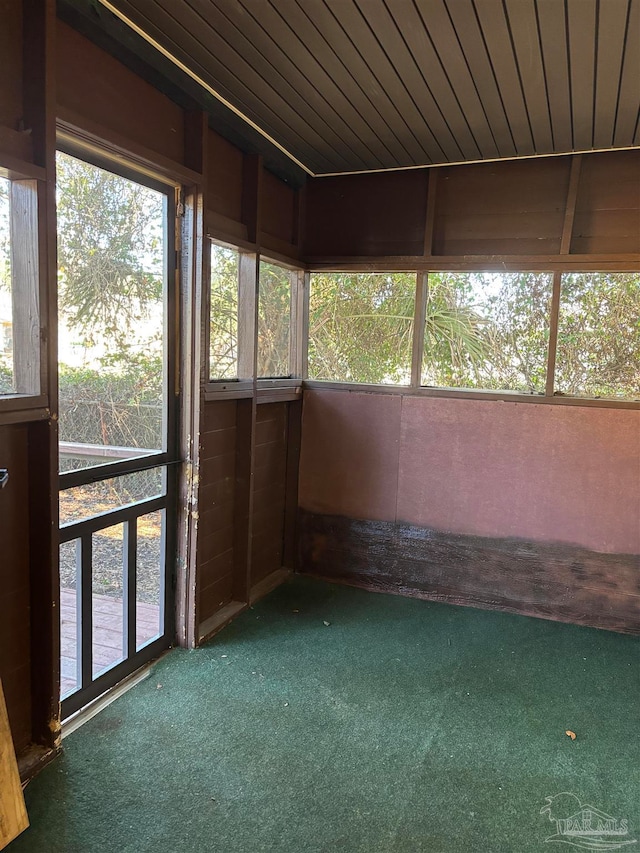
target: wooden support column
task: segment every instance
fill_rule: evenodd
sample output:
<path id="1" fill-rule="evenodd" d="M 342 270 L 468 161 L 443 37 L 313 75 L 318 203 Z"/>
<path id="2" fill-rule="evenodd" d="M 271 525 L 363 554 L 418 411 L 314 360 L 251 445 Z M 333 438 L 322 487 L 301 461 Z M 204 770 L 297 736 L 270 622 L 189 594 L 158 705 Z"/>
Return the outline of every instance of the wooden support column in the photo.
<path id="1" fill-rule="evenodd" d="M 202 386 L 206 379 L 208 352 L 208 310 L 209 252 L 204 240 L 207 178 L 207 120 L 205 112 L 194 110 L 185 113 L 185 166 L 201 176 L 199 183 L 184 188 L 181 201 L 184 210 L 178 210 L 177 227 L 181 243 L 179 280 L 180 284 L 181 328 L 177 362 L 180 366 L 181 406 L 180 454 L 186 461 L 184 476 L 180 478 L 178 488 L 176 610 L 176 634 L 179 645 L 193 648 L 197 642 L 196 606 L 197 586 L 198 511 Z"/>
<path id="2" fill-rule="evenodd" d="M 411 388 L 418 388 L 421 384 L 421 374 L 424 355 L 424 339 L 428 293 L 428 271 L 419 271 L 416 277 L 416 294 L 414 312 L 411 375 Z"/>
<path id="3" fill-rule="evenodd" d="M 57 250 L 55 172 L 56 53 L 55 49 L 56 9 L 55 0 L 23 0 L 23 87 L 24 119 L 32 137 L 34 163 L 42 172 L 42 179 L 18 191 L 30 208 L 24 226 L 31 229 L 37 253 L 33 269 L 29 264 L 24 272 L 31 277 L 32 287 L 38 289 L 39 345 L 35 342 L 35 328 L 27 335 L 39 351 L 39 380 L 32 374 L 24 378 L 43 394 L 48 417 L 29 426 L 29 457 L 28 478 L 29 500 L 31 691 L 32 748 L 18 758 L 21 774 L 26 779 L 56 754 L 60 747 L 60 617 L 58 519 L 58 402 L 57 379 Z M 32 293 L 31 304 L 34 311 L 36 296 Z"/>
<path id="4" fill-rule="evenodd" d="M 555 382 L 555 372 L 562 277 L 562 272 L 557 270 L 553 273 L 553 286 L 551 307 L 550 326 L 545 395 L 553 397 Z M 582 155 L 574 155 L 571 160 L 569 183 L 560 246 L 560 255 L 568 255 L 570 250 L 581 169 Z"/>

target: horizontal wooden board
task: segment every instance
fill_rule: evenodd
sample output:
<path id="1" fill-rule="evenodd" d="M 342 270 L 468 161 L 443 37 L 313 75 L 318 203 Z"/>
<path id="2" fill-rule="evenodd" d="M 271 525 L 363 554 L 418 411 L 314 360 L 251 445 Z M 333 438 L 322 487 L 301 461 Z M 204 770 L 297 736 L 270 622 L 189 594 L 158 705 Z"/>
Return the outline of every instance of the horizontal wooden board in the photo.
<path id="1" fill-rule="evenodd" d="M 640 635 L 640 599 L 639 556 L 626 554 L 603 554 L 567 545 L 538 543 L 525 540 L 489 538 L 451 534 L 429 528 L 390 522 L 376 522 L 300 512 L 300 570 L 323 578 L 355 584 L 378 590 L 451 603 L 508 611 Z"/>
<path id="2" fill-rule="evenodd" d="M 22 34 L 22 4 L 13 0 L 0 0 L 0 19 L 3 23 L 0 27 L 0 79 L 3 83 L 0 87 L 0 126 L 4 126 L 14 131 L 18 130 L 19 123 L 23 116 L 23 64 L 22 47 L 23 43 Z"/>
<path id="3" fill-rule="evenodd" d="M 426 171 L 410 171 L 371 175 L 317 179 L 309 181 L 307 188 L 307 198 L 304 251 L 306 256 L 333 255 L 382 255 L 423 254 L 428 175 Z"/>
<path id="4" fill-rule="evenodd" d="M 290 244 L 295 244 L 296 191 L 270 172 L 265 170 L 262 177 L 262 185 L 261 198 L 262 206 L 261 215 L 262 231 Z"/>
<path id="5" fill-rule="evenodd" d="M 159 91 L 67 25 L 58 20 L 57 33 L 57 96 L 59 105 L 128 139 L 179 163 L 184 163 L 184 114 L 182 109 Z"/>
<path id="6" fill-rule="evenodd" d="M 213 130 L 209 129 L 207 135 L 207 160 L 208 170 L 207 207 L 237 223 L 241 223 L 242 215 L 243 153 L 237 148 Z"/>
<path id="7" fill-rule="evenodd" d="M 205 587 L 200 587 L 198 591 L 198 612 L 203 615 L 199 623 L 200 625 L 232 600 L 233 582 L 233 574 L 228 574 Z"/>

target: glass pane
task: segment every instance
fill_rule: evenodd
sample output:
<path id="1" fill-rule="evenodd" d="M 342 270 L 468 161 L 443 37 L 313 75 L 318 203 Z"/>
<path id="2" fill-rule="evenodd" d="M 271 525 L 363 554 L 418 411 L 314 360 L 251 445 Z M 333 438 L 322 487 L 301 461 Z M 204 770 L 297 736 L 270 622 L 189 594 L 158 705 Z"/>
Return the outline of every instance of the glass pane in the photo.
<path id="1" fill-rule="evenodd" d="M 573 273 L 563 274 L 560 305 L 555 381 L 555 391 L 578 396 L 603 397 L 640 398 L 640 273 Z"/>
<path id="2" fill-rule="evenodd" d="M 164 482 L 164 468 L 159 467 L 64 490 L 59 494 L 60 525 L 80 520 L 142 500 L 165 494 L 166 488 Z"/>
<path id="3" fill-rule="evenodd" d="M 92 534 L 92 634 L 93 678 L 124 659 L 123 648 L 123 606 L 124 524 L 118 524 Z"/>
<path id="4" fill-rule="evenodd" d="M 429 273 L 425 331 L 425 347 L 421 381 L 423 385 L 457 388 L 473 388 L 518 391 L 526 393 L 544 393 L 545 388 L 552 286 L 552 275 L 544 273 L 452 273 Z"/>
<path id="5" fill-rule="evenodd" d="M 210 379 L 233 379 L 238 377 L 238 295 L 239 273 L 239 256 L 237 251 L 219 246 L 211 243 L 210 337 L 210 364 L 209 373 Z"/>
<path id="6" fill-rule="evenodd" d="M 10 189 L 10 182 L 6 179 L 0 177 L 0 394 L 14 393 L 12 326 L 11 266 L 10 243 L 10 215 L 9 211 Z"/>
<path id="7" fill-rule="evenodd" d="M 411 356 L 416 279 L 415 273 L 325 273 L 311 275 L 309 318 L 309 377 L 314 379 L 382 384 L 409 384 L 411 376 Z"/>
<path id="8" fill-rule="evenodd" d="M 138 649 L 161 634 L 163 629 L 162 618 L 162 602 L 164 594 L 164 563 L 165 511 L 158 511 L 140 517 L 137 522 L 137 561 L 136 584 L 136 640 Z"/>
<path id="9" fill-rule="evenodd" d="M 59 152 L 57 162 L 60 409 L 61 471 L 87 467 L 164 449 L 164 369 L 163 365 L 165 314 L 164 288 L 166 199 L 161 193 Z"/>
<path id="10" fill-rule="evenodd" d="M 61 698 L 80 688 L 81 684 L 80 657 L 78 651 L 80 647 L 79 620 L 80 604 L 80 585 L 78 581 L 80 574 L 80 540 L 60 544 L 60 587 L 61 675 Z"/>
<path id="11" fill-rule="evenodd" d="M 276 265 L 261 261 L 260 266 L 257 361 L 257 377 L 286 377 L 291 375 L 289 348 L 290 344 L 291 298 L 291 271 Z"/>

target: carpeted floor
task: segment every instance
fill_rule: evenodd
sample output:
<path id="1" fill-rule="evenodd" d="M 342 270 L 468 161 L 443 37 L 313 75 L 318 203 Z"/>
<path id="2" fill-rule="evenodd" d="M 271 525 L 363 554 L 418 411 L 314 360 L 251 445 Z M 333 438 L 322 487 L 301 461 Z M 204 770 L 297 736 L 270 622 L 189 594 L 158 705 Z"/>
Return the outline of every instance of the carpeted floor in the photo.
<path id="1" fill-rule="evenodd" d="M 65 754 L 29 785 L 25 793 L 32 827 L 8 849 L 10 853 L 259 853 L 329 853 L 524 853 L 551 849 L 545 842 L 558 828 L 541 810 L 547 797 L 569 792 L 551 803 L 551 817 L 568 817 L 583 804 L 629 822 L 629 834 L 603 840 L 640 840 L 640 754 L 638 731 L 640 700 L 640 643 L 636 638 L 522 617 L 375 594 L 297 578 L 248 611 L 200 651 L 172 651 L 157 664 L 150 677 L 65 740 Z"/>

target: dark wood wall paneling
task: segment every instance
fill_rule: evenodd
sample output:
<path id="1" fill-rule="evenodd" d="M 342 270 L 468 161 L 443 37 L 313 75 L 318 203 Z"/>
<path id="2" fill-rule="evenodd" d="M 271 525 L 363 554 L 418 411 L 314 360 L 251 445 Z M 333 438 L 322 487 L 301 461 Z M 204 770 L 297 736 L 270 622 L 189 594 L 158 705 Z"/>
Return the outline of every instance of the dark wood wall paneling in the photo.
<path id="1" fill-rule="evenodd" d="M 570 251 L 579 254 L 611 254 L 640 252 L 640 151 L 622 151 L 600 156 L 583 156 Z"/>
<path id="2" fill-rule="evenodd" d="M 309 180 L 307 186 L 304 256 L 314 259 L 341 256 L 421 255 L 423 251 L 428 181 L 427 169 L 356 176 L 332 177 Z"/>
<path id="3" fill-rule="evenodd" d="M 306 189 L 306 236 L 303 255 L 310 264 L 340 263 L 340 259 L 375 263 L 385 258 L 406 258 L 408 267 L 422 257 L 469 259 L 476 257 L 493 258 L 498 265 L 502 259 L 539 257 L 559 260 L 573 157 L 567 156 L 464 165 L 356 176 L 345 176 L 310 179 Z M 640 252 L 640 150 L 583 154 L 570 253 L 599 256 L 609 263 L 619 254 L 629 256 Z M 428 222 L 427 209 L 432 208 L 433 222 Z M 426 245 L 425 234 L 429 232 L 432 245 Z"/>
<path id="4" fill-rule="evenodd" d="M 252 155 L 245 154 L 210 128 L 207 139 L 208 175 L 206 203 L 207 209 L 207 230 L 211 237 L 224 241 L 257 248 L 259 243 L 262 250 L 295 262 L 300 253 L 299 240 L 300 198 L 302 194 L 259 164 L 260 173 L 259 203 L 255 197 L 256 189 L 255 170 L 252 166 Z M 253 235 L 252 220 L 258 212 L 256 222 L 260 222 L 260 234 Z M 258 202 L 260 211 L 255 211 Z"/>
<path id="5" fill-rule="evenodd" d="M 234 571 L 235 566 L 234 539 L 236 484 L 236 456 L 238 451 L 236 423 L 238 404 L 235 400 L 204 404 L 201 427 L 198 514 L 198 539 L 196 589 L 197 595 L 196 625 L 203 623 L 233 598 Z"/>
<path id="6" fill-rule="evenodd" d="M 434 228 L 433 255 L 519 255 L 559 253 L 570 169 L 570 158 L 548 158 L 443 168 L 438 175 Z"/>
<path id="7" fill-rule="evenodd" d="M 28 427 L 24 425 L 0 426 L 0 466 L 10 470 L 9 484 L 0 492 L 0 540 L 2 544 L 1 565 L 2 591 L 0 595 L 0 676 L 3 685 L 16 751 L 21 752 L 31 741 L 31 687 L 30 596 L 29 563 L 29 491 Z"/>
<path id="8" fill-rule="evenodd" d="M 270 403 L 257 405 L 256 418 L 255 461 L 251 555 L 251 587 L 283 568 L 285 507 L 287 480 L 287 450 L 288 446 L 287 425 L 288 403 Z"/>
<path id="9" fill-rule="evenodd" d="M 281 254 L 288 255 L 295 258 L 299 253 L 297 242 L 297 218 L 298 214 L 297 197 L 298 192 L 269 172 L 264 171 L 261 198 L 261 217 L 262 227 L 261 244 L 264 250 L 272 249 Z"/>
<path id="10" fill-rule="evenodd" d="M 112 57 L 63 22 L 57 21 L 57 94 L 59 114 L 72 122 L 77 117 L 83 126 L 115 132 L 118 136 L 156 152 L 179 164 L 184 162 L 185 144 L 184 111 L 175 103 Z"/>
<path id="11" fill-rule="evenodd" d="M 0 19 L 2 23 L 0 30 L 0 79 L 2 83 L 0 90 L 0 151 L 23 160 L 30 161 L 32 157 L 32 146 L 30 133 L 24 132 L 23 85 L 23 25 L 21 4 L 7 0 L 0 2 Z"/>

